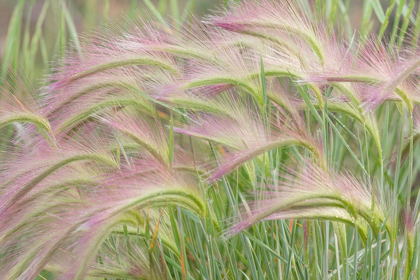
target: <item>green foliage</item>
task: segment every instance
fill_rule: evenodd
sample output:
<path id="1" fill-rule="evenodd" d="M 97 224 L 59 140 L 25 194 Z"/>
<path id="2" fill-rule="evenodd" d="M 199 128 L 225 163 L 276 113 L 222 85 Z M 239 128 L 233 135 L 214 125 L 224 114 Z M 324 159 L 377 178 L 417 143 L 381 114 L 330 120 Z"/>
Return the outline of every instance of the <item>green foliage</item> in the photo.
<path id="1" fill-rule="evenodd" d="M 7 162 L 9 143 L 17 139 L 16 130 L 23 124 L 34 124 L 37 130 L 52 146 L 57 145 L 51 132 L 69 133 L 89 120 L 101 120 L 103 112 L 129 107 L 139 114 L 159 123 L 168 133 L 163 133 L 161 150 L 130 131 L 117 128 L 118 145 L 112 147 L 109 154 L 82 153 L 62 158 L 15 193 L 11 199 L 27 194 L 37 184 L 61 168 L 77 161 L 88 161 L 105 165 L 110 168 L 120 168 L 120 158 L 126 162 L 130 150 L 147 151 L 173 170 L 186 170 L 194 175 L 197 193 L 174 189 L 148 193 L 118 209 L 113 209 L 118 217 L 104 232 L 98 232 L 90 254 L 97 254 L 87 279 L 349 279 L 415 279 L 420 273 L 419 233 L 417 223 L 420 200 L 419 172 L 420 168 L 420 133 L 413 122 L 413 104 L 402 89 L 395 87 L 403 102 L 385 101 L 373 112 L 365 112 L 345 83 L 332 83 L 324 89 L 314 84 L 293 83 L 301 103 L 291 105 L 272 93 L 266 80 L 277 78 L 281 85 L 306 78 L 297 73 L 267 67 L 262 56 L 259 65 L 244 77 L 238 77 L 234 72 L 191 81 L 180 88 L 185 90 L 222 84 L 237 87 L 240 98 L 254 100 L 260 110 L 264 127 L 269 130 L 274 111 L 280 108 L 288 113 L 296 106 L 303 113 L 308 133 L 323 140 L 322 155 L 317 146 L 301 139 L 281 139 L 253 152 L 251 159 L 239 163 L 232 172 L 210 186 L 206 171 L 194 166 L 176 166 L 174 152 L 179 146 L 189 145 L 194 162 L 204 158 L 204 154 L 219 167 L 224 165 L 220 161 L 229 145 L 204 136 L 198 141 L 196 135 L 177 135 L 175 126 L 196 123 L 189 113 L 198 111 L 228 116 L 233 114 L 224 99 L 213 101 L 173 96 L 170 102 L 163 102 L 141 91 L 136 83 L 121 81 L 92 85 L 79 92 L 75 99 L 106 88 L 123 90 L 124 94 L 88 106 L 52 129 L 48 119 L 31 111 L 0 116 L 0 162 Z M 224 233 L 232 224 L 231 218 L 249 211 L 249 193 L 262 200 L 270 183 L 278 184 L 285 169 L 308 163 L 314 158 L 323 169 L 356 174 L 372 195 L 369 208 L 351 209 L 355 205 L 345 204 L 346 211 L 362 217 L 359 221 L 352 216 L 341 216 L 335 212 L 310 215 L 303 211 L 307 207 L 318 207 L 323 195 L 310 202 L 303 194 L 293 211 L 302 211 L 300 216 L 261 221 L 227 239 Z M 83 57 L 82 45 L 73 15 L 75 7 L 73 1 L 36 1 L 18 0 L 10 20 L 1 67 L 1 85 L 13 81 L 12 73 L 24 72 L 31 87 L 39 89 L 47 83 L 40 80 L 41 74 L 53 72 L 51 62 L 65 57 L 65 51 L 70 41 L 77 56 Z M 388 40 L 399 48 L 417 48 L 420 31 L 420 4 L 416 1 L 390 0 L 386 8 L 380 0 L 364 0 L 360 9 L 360 29 L 353 33 L 350 9 L 354 2 L 340 0 L 312 1 L 300 0 L 300 4 L 306 8 L 313 2 L 316 10 L 333 31 L 337 21 L 346 29 L 343 35 L 350 43 L 355 36 L 362 45 L 373 32 L 379 41 Z M 159 0 L 132 1 L 128 9 L 127 31 L 136 23 L 136 12 L 149 14 L 166 28 L 188 26 L 198 1 Z M 174 75 L 179 75 L 177 66 L 159 58 L 131 57 L 103 63 L 69 77 L 66 83 L 73 83 L 90 76 L 120 67 L 155 67 Z M 198 58 L 208 62 L 214 61 L 214 54 L 194 52 L 186 47 L 163 50 L 180 56 Z M 109 14 L 113 1 L 104 1 L 102 13 L 89 10 L 85 14 L 95 13 L 104 29 L 113 26 Z M 325 58 L 316 38 L 305 34 L 304 38 L 323 66 Z M 63 271 L 47 263 L 36 279 L 53 279 Z M 400 216 L 407 211 L 415 217 L 412 232 L 403 230 Z M 58 191 L 88 186 L 87 182 L 74 181 L 53 187 Z M 29 26 L 35 1 L 42 6 L 34 27 Z M 331 98 L 339 90 L 354 103 L 340 103 Z M 386 203 L 386 213 L 378 213 L 377 206 L 378 200 Z M 17 275 L 26 269 L 24 261 L 12 271 Z M 0 193 L 4 194 L 10 182 L 1 181 Z M 40 217 L 51 209 L 35 208 Z M 247 35 L 272 40 L 269 36 L 248 33 Z M 303 31 L 287 27 L 287 31 L 299 35 Z M 221 3 L 227 8 L 239 1 L 228 1 Z M 32 257 L 37 256 L 36 248 L 30 248 Z M 75 276 L 82 278 L 84 266 Z M 63 100 L 62 105 L 70 104 L 73 100 Z M 0 236 L 0 247 L 7 236 Z M 280 203 L 277 210 L 286 207 Z"/>

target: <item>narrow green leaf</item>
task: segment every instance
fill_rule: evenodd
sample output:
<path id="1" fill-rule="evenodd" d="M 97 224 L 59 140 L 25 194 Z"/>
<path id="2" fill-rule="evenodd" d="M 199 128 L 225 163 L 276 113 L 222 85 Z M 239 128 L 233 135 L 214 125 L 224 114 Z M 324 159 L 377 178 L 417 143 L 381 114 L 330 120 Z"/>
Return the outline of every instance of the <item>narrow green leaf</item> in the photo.
<path id="1" fill-rule="evenodd" d="M 164 26 L 169 27 L 168 23 L 167 22 L 163 17 L 162 15 L 159 11 L 150 0 L 143 0 L 143 1 L 146 6 L 159 22 L 163 24 Z"/>

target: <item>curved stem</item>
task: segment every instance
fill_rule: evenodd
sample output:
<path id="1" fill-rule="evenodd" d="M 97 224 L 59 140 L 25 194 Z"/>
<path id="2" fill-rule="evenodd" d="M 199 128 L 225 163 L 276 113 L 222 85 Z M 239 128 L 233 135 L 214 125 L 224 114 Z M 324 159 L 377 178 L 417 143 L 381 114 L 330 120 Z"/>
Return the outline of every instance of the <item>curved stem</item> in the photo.
<path id="1" fill-rule="evenodd" d="M 249 32 L 256 33 L 249 29 L 255 27 L 277 29 L 293 34 L 303 39 L 307 43 L 318 58 L 321 65 L 324 65 L 324 59 L 325 61 L 323 49 L 321 45 L 315 37 L 299 28 L 296 28 L 292 26 L 276 22 L 268 21 L 261 21 L 263 20 L 258 21 L 252 20 L 251 22 L 245 21 L 239 21 L 239 20 L 235 23 L 243 27 L 236 32 L 243 33 L 247 33 Z"/>
<path id="2" fill-rule="evenodd" d="M 314 155 L 315 158 L 319 165 L 324 169 L 326 169 L 326 163 L 325 159 L 322 154 L 313 143 L 310 142 L 303 139 L 286 138 L 277 140 L 260 147 L 250 150 L 246 151 L 233 160 L 231 160 L 224 164 L 219 167 L 217 172 L 210 176 L 209 180 L 210 184 L 220 177 L 227 173 L 246 162 L 252 159 L 273 149 L 290 146 L 300 146 L 305 148 Z"/>
<path id="3" fill-rule="evenodd" d="M 139 109 L 145 111 L 147 114 L 152 115 L 154 114 L 149 107 L 145 105 L 145 103 L 142 99 L 131 97 L 121 98 L 117 98 L 109 100 L 104 101 L 93 105 L 76 114 L 75 116 L 68 118 L 57 127 L 57 132 L 62 132 L 72 128 L 79 124 L 91 116 L 99 111 L 107 108 L 111 108 L 117 106 L 134 106 Z"/>
<path id="4" fill-rule="evenodd" d="M 64 80 L 65 81 L 59 85 L 61 86 L 66 85 L 73 82 L 89 76 L 104 71 L 115 68 L 126 66 L 144 65 L 149 66 L 155 66 L 167 70 L 172 73 L 178 75 L 178 70 L 174 66 L 167 62 L 162 60 L 151 58 L 153 57 L 135 57 L 131 58 L 122 59 L 118 60 L 93 66 L 93 67 L 84 71 L 78 73 Z"/>
<path id="5" fill-rule="evenodd" d="M 58 162 L 54 164 L 42 172 L 37 176 L 24 185 L 15 192 L 9 200 L 7 204 L 6 209 L 10 207 L 20 199 L 25 196 L 28 192 L 45 178 L 59 169 L 71 163 L 79 161 L 93 161 L 102 164 L 114 167 L 118 166 L 112 158 L 97 154 L 80 154 L 65 159 Z M 5 184 L 7 185 L 11 183 L 11 180 Z"/>
<path id="6" fill-rule="evenodd" d="M 7 115 L 0 118 L 0 128 L 4 127 L 15 122 L 23 122 L 32 123 L 35 125 L 40 127 L 49 132 L 51 131 L 51 128 L 49 123 L 47 119 L 39 115 L 31 113 L 12 113 L 14 114 Z"/>

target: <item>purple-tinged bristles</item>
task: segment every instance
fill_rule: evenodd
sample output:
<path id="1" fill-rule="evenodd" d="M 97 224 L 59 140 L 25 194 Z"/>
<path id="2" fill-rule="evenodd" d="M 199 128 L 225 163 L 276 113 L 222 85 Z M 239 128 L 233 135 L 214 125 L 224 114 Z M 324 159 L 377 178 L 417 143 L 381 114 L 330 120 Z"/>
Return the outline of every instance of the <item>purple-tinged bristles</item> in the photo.
<path id="1" fill-rule="evenodd" d="M 166 279 L 165 275 L 165 271 L 158 263 L 153 267 L 149 267 L 150 260 L 146 253 L 147 248 L 134 241 L 129 239 L 129 237 L 120 236 L 115 239 L 114 244 L 111 240 L 107 240 L 104 244 L 103 248 L 97 257 L 103 260 L 102 264 L 96 263 L 92 264 L 92 268 L 87 275 L 90 277 L 104 277 L 111 278 L 124 276 L 131 279 L 151 279 L 155 280 L 162 279 Z M 64 263 L 67 257 L 64 255 L 62 259 Z"/>
<path id="2" fill-rule="evenodd" d="M 316 61 L 324 66 L 326 56 L 325 47 L 319 38 L 327 35 L 326 30 L 319 27 L 319 23 L 317 18 L 310 15 L 310 11 L 306 10 L 296 2 L 287 0 L 281 2 L 263 1 L 258 3 L 251 1 L 245 1 L 235 7 L 230 11 L 223 14 L 212 17 L 210 21 L 217 26 L 224 27 L 231 31 L 238 32 L 273 41 L 272 36 L 273 32 L 279 31 L 283 34 L 274 38 L 281 38 L 277 42 L 285 43 L 284 37 L 291 37 L 302 41 L 309 47 L 316 56 Z M 292 48 L 286 47 L 290 50 Z"/>
<path id="3" fill-rule="evenodd" d="M 132 113 L 120 111 L 115 113 L 115 117 L 104 117 L 100 118 L 100 121 L 110 126 L 123 134 L 138 144 L 152 155 L 158 160 L 167 164 L 169 163 L 168 154 L 168 149 L 163 130 L 159 123 L 147 118 L 146 116 L 141 119 L 131 112 Z"/>
<path id="4" fill-rule="evenodd" d="M 9 73 L 8 78 L 0 87 L 0 129 L 13 125 L 14 137 L 18 142 L 28 141 L 37 135 L 42 135 L 47 142 L 51 145 L 54 145 L 54 140 L 51 134 L 51 125 L 45 113 L 41 108 L 40 102 L 35 98 L 38 93 L 28 86 L 24 78 L 26 76 L 22 73 L 19 74 L 15 73 Z"/>
<path id="5" fill-rule="evenodd" d="M 61 279 L 81 279 L 90 277 L 127 278 L 131 277 L 162 278 L 162 273 L 147 266 L 149 253 L 170 250 L 177 256 L 182 256 L 174 240 L 175 224 L 164 210 L 168 206 L 178 206 L 207 221 L 218 222 L 205 198 L 209 197 L 208 187 L 215 186 L 220 178 L 239 182 L 244 179 L 258 191 L 255 200 L 244 205 L 246 215 L 238 217 L 238 223 L 227 231 L 227 235 L 237 234 L 262 220 L 285 219 L 323 219 L 355 225 L 365 241 L 371 227 L 374 234 L 392 228 L 387 220 L 384 199 L 358 178 L 330 170 L 341 164 L 337 159 L 349 152 L 356 159 L 368 152 L 368 141 L 362 143 L 358 127 L 346 127 L 348 122 L 355 121 L 371 136 L 379 156 L 367 169 L 375 173 L 376 161 L 383 167 L 382 140 L 375 110 L 386 102 L 404 102 L 415 123 L 413 140 L 418 139 L 419 65 L 418 52 L 395 48 L 389 43 L 377 44 L 375 37 L 361 44 L 355 41 L 345 42 L 340 31 L 330 30 L 316 14 L 295 1 L 246 0 L 202 22 L 194 19 L 180 27 L 166 26 L 152 22 L 118 31 L 100 30 L 81 44 L 81 56 L 71 52 L 61 61 L 38 96 L 21 95 L 21 85 L 3 87 L 0 99 L 0 130 L 11 134 L 6 144 L 0 143 L 5 155 L 0 162 L 0 279 L 33 279 L 45 268 Z M 273 167 L 290 161 L 295 168 L 294 155 L 304 163 L 300 171 Z M 125 235 L 142 238 L 151 236 L 153 241 L 143 248 Z M 407 232 L 411 233 L 414 227 L 412 219 L 406 218 Z M 410 152 L 406 142 L 402 151 L 402 159 Z M 354 163 L 350 157 L 343 160 L 343 167 Z M 118 243 L 111 251 L 109 236 Z M 112 259 L 116 254 L 120 259 L 119 263 Z M 241 195 L 239 187 L 232 192 Z M 341 113 L 349 118 L 340 120 Z M 339 156 L 330 152 L 340 150 Z"/>
<path id="6" fill-rule="evenodd" d="M 24 214 L 20 220 L 21 213 L 17 212 L 13 228 L 19 228 L 19 234 L 5 231 L 6 239 L 1 241 L 5 250 L 9 250 L 8 257 L 3 259 L 5 266 L 5 275 L 12 278 L 22 267 L 24 276 L 36 275 L 45 264 L 46 259 L 31 257 L 37 250 L 51 256 L 54 263 L 56 258 L 73 258 L 73 263 L 62 264 L 58 270 L 62 272 L 62 279 L 84 276 L 89 270 L 88 265 L 96 254 L 99 246 L 112 228 L 118 225 L 120 220 L 128 210 L 138 208 L 156 207 L 167 203 L 171 198 L 175 202 L 178 195 L 187 208 L 196 209 L 201 215 L 205 208 L 200 202 L 197 190 L 188 176 L 179 176 L 173 173 L 164 165 L 149 157 L 135 164 L 139 170 L 128 169 L 118 172 L 100 176 L 99 185 L 72 191 L 62 191 L 57 193 L 52 202 L 48 203 L 46 207 L 41 207 L 36 215 L 30 215 L 32 221 Z M 24 267 L 15 262 L 21 258 L 14 258 L 12 252 L 32 242 L 31 250 L 21 257 L 30 257 L 30 266 Z M 43 226 L 42 230 L 31 223 L 33 222 Z M 144 166 L 151 166 L 150 171 L 145 170 Z M 15 204 L 11 210 L 19 206 Z M 32 236 L 29 240 L 26 235 Z M 45 235 L 48 231 L 52 234 Z M 190 197 L 191 202 L 187 202 Z M 34 230 L 38 230 L 35 234 Z"/>
<path id="7" fill-rule="evenodd" d="M 374 109 L 387 100 L 403 102 L 409 110 L 412 110 L 414 103 L 418 102 L 418 99 L 413 91 L 408 90 L 404 84 L 406 79 L 410 79 L 418 68 L 420 63 L 412 57 L 419 56 L 408 50 L 398 50 L 390 46 L 385 43 L 377 44 L 376 39 L 372 38 L 362 46 L 350 46 L 349 53 L 347 57 L 348 62 L 343 62 L 345 66 L 333 71 L 333 69 L 310 73 L 309 77 L 304 81 L 319 83 L 328 83 L 334 86 L 338 83 L 360 83 L 366 85 L 363 93 L 364 97 L 362 104 L 366 111 Z"/>
<path id="8" fill-rule="evenodd" d="M 260 221 L 266 219 L 275 219 L 279 218 L 284 219 L 297 218 L 316 219 L 320 218 L 334 220 L 348 223 L 357 226 L 363 226 L 366 222 L 373 227 L 375 231 L 379 230 L 379 222 L 385 218 L 383 206 L 377 200 L 372 212 L 372 198 L 369 192 L 360 181 L 350 175 L 329 173 L 311 164 L 306 164 L 301 172 L 289 170 L 283 177 L 281 182 L 277 185 L 271 187 L 272 190 L 265 193 L 266 200 L 247 204 L 251 211 L 251 213 L 227 231 L 226 235 L 230 236 L 234 235 Z M 367 229 L 360 228 L 365 234 Z"/>
<path id="9" fill-rule="evenodd" d="M 225 174 L 229 173 L 239 166 L 271 150 L 279 147 L 300 146 L 307 149 L 321 166 L 325 167 L 325 161 L 321 146 L 316 138 L 307 135 L 304 129 L 304 123 L 299 114 L 295 111 L 284 113 L 279 110 L 274 119 L 267 127 L 259 115 L 254 113 L 255 105 L 250 105 L 243 107 L 238 103 L 233 103 L 231 109 L 232 115 L 223 117 L 210 115 L 201 115 L 199 119 L 201 125 L 191 124 L 186 128 L 174 128 L 176 132 L 220 144 L 232 150 L 232 151 L 223 155 L 220 166 L 215 169 L 209 179 L 210 183 Z"/>

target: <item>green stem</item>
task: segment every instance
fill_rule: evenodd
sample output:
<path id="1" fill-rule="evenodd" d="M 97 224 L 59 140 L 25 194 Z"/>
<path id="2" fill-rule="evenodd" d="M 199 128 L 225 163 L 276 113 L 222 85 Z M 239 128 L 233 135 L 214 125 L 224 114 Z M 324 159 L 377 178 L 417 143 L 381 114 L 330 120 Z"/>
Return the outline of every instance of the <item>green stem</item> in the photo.
<path id="1" fill-rule="evenodd" d="M 150 66 L 155 66 L 168 71 L 176 75 L 179 74 L 177 69 L 171 64 L 167 62 L 149 57 L 134 57 L 132 58 L 128 58 L 97 65 L 90 68 L 84 71 L 78 73 L 65 80 L 63 86 L 73 82 L 89 76 L 98 73 L 111 69 L 120 67 L 129 66 L 143 65 Z"/>
<path id="2" fill-rule="evenodd" d="M 30 113 L 13 113 L 0 118 L 0 129 L 6 126 L 15 122 L 32 123 L 36 125 L 37 126 L 41 127 L 46 131 L 50 132 L 51 130 L 50 124 L 49 124 L 48 120 L 43 117 L 39 115 L 35 114 L 28 112 Z"/>
<path id="3" fill-rule="evenodd" d="M 410 111 L 409 121 L 410 133 L 410 140 L 409 159 L 409 182 L 407 190 L 407 198 L 406 196 L 407 202 L 407 209 L 410 209 L 410 205 L 411 195 L 413 180 L 413 158 L 414 150 L 413 152 L 414 139 L 413 120 L 413 115 Z"/>
<path id="4" fill-rule="evenodd" d="M 412 265 L 414 253 L 414 239 L 412 233 L 407 232 L 406 234 L 407 248 L 407 255 L 405 271 L 405 279 L 408 280 L 410 277 L 412 270 Z"/>
<path id="5" fill-rule="evenodd" d="M 92 161 L 109 166 L 116 167 L 116 162 L 112 158 L 105 156 L 97 154 L 80 154 L 65 159 L 58 162 L 54 164 L 42 172 L 34 178 L 29 182 L 21 187 L 12 197 L 9 201 L 8 206 L 9 207 L 15 203 L 24 196 L 34 187 L 44 179 L 59 169 L 71 163 L 79 161 Z M 8 185 L 8 183 L 5 184 Z"/>

